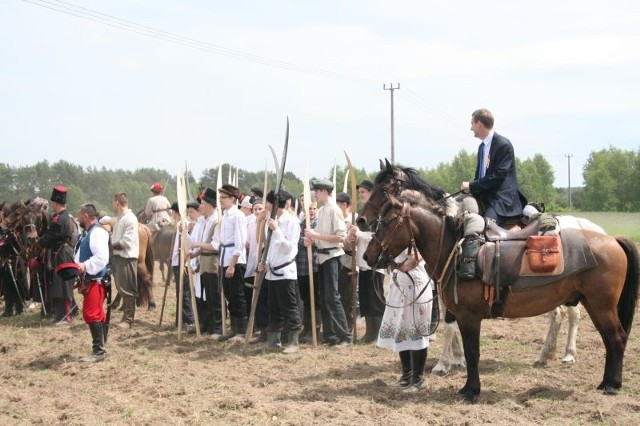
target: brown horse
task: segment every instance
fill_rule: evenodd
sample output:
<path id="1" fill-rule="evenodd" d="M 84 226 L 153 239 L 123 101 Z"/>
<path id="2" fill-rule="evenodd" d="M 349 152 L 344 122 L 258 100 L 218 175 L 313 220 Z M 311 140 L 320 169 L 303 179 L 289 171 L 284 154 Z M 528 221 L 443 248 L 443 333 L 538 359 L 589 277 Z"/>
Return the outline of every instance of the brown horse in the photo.
<path id="1" fill-rule="evenodd" d="M 171 263 L 170 259 L 172 250 L 173 248 L 171 244 L 173 240 L 173 235 L 175 232 L 174 226 L 166 225 L 160 228 L 152 239 L 152 247 L 155 261 L 158 261 L 163 282 L 168 282 L 171 277 Z M 148 221 L 148 217 L 146 216 L 145 209 L 141 209 L 136 213 L 139 223 L 146 224 Z M 165 276 L 165 268 L 167 272 Z"/>
<path id="2" fill-rule="evenodd" d="M 364 255 L 369 265 L 376 268 L 386 267 L 393 258 L 409 246 L 417 250 L 425 259 L 430 276 L 435 278 L 445 305 L 456 317 L 462 335 L 467 367 L 467 382 L 459 392 L 467 402 L 474 402 L 481 391 L 478 367 L 481 320 L 492 317 L 491 301 L 485 298 L 485 283 L 478 279 L 457 283 L 450 260 L 461 236 L 459 219 L 446 215 L 441 205 L 412 191 L 413 203 L 387 195 L 371 197 L 365 208 L 379 213 L 375 233 Z M 573 230 L 574 238 L 585 238 L 597 266 L 576 272 L 541 286 L 528 288 L 524 291 L 509 291 L 504 298 L 502 316 L 510 318 L 537 316 L 563 304 L 582 303 L 602 337 L 606 350 L 604 377 L 598 388 L 608 394 L 616 394 L 621 387 L 623 358 L 636 307 L 639 287 L 638 252 L 634 244 L 626 238 L 610 236 L 587 230 Z M 568 231 L 560 231 L 568 233 L 562 238 L 570 239 Z"/>
<path id="3" fill-rule="evenodd" d="M 0 261 L 5 272 L 10 272 L 5 278 L 5 293 L 8 311 L 11 312 L 11 306 L 15 306 L 17 314 L 22 312 L 25 303 L 29 298 L 46 303 L 46 289 L 43 285 L 44 281 L 44 267 L 29 268 L 29 259 L 38 255 L 35 251 L 37 248 L 35 244 L 39 236 L 46 232 L 49 226 L 49 217 L 46 211 L 47 205 L 46 200 L 37 198 L 26 202 L 22 201 L 15 202 L 11 207 L 5 209 L 4 202 L 1 207 L 3 211 L 0 226 L 2 230 Z"/>

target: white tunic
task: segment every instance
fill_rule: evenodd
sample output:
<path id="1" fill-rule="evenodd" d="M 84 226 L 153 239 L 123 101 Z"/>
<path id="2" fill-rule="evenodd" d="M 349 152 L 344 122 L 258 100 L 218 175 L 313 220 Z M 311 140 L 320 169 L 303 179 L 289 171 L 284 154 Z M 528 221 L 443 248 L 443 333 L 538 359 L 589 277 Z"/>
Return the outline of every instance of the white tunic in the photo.
<path id="1" fill-rule="evenodd" d="M 298 252 L 298 243 L 300 236 L 300 226 L 296 217 L 291 214 L 285 210 L 277 220 L 279 228 L 272 232 L 269 248 L 266 261 L 267 267 L 265 278 L 269 280 L 297 280 L 297 269 L 295 259 Z M 267 235 L 268 223 L 265 224 L 265 235 Z M 275 268 L 288 264 L 276 270 Z"/>
<path id="2" fill-rule="evenodd" d="M 424 268 L 424 261 L 421 261 L 417 266 L 406 273 L 396 270 L 392 272 L 392 280 L 389 287 L 389 293 L 377 343 L 379 347 L 390 349 L 395 352 L 407 350 L 419 350 L 428 347 L 429 343 L 427 334 L 430 327 L 432 307 L 432 290 L 431 281 Z M 410 257 L 405 249 L 394 261 L 400 263 Z M 421 292 L 420 298 L 416 299 Z"/>

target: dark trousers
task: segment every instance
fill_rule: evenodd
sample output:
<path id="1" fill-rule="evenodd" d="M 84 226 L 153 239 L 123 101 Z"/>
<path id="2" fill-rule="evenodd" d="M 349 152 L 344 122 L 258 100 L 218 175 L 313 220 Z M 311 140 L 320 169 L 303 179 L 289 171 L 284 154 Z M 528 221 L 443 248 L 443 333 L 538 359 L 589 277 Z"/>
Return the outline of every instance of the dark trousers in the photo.
<path id="1" fill-rule="evenodd" d="M 228 303 L 228 309 L 231 318 L 242 319 L 247 318 L 247 307 L 244 292 L 244 276 L 246 268 L 246 264 L 236 264 L 233 277 L 231 278 L 223 277 L 223 284 L 225 296 Z M 225 274 L 228 267 L 224 267 L 224 272 Z"/>
<path id="2" fill-rule="evenodd" d="M 383 289 L 384 279 L 384 274 L 373 270 L 364 271 L 362 269 L 359 273 L 359 289 L 360 311 L 361 316 L 383 316 L 385 310 L 384 287 Z"/>
<path id="3" fill-rule="evenodd" d="M 264 280 L 259 292 L 255 313 L 255 328 L 258 330 L 266 330 L 269 324 L 269 315 L 268 286 Z M 247 301 L 247 312 L 250 312 L 251 308 L 251 304 L 253 296 L 253 292 L 255 289 L 245 286 L 245 294 Z M 255 283 L 255 277 L 245 277 L 245 282 L 252 285 Z"/>
<path id="4" fill-rule="evenodd" d="M 186 271 L 183 275 L 183 292 L 182 323 L 185 324 L 194 324 L 193 310 L 191 300 L 191 296 L 188 273 L 187 275 Z M 175 281 L 176 297 L 176 317 L 175 324 L 177 327 L 178 321 L 179 303 L 180 287 L 179 282 L 180 284 L 179 266 L 173 266 L 173 276 Z"/>
<path id="5" fill-rule="evenodd" d="M 197 299 L 199 304 L 199 320 L 202 326 L 203 332 L 214 334 L 222 334 L 222 317 L 220 291 L 218 281 L 218 275 L 211 273 L 201 273 L 200 278 L 201 285 L 205 301 L 203 298 Z"/>
<path id="6" fill-rule="evenodd" d="M 302 327 L 298 302 L 298 295 L 296 290 L 297 284 L 296 280 L 265 280 L 268 290 L 269 325 L 266 331 L 273 332 L 279 332 L 300 331 Z"/>
<path id="7" fill-rule="evenodd" d="M 338 256 L 325 261 L 318 266 L 319 285 L 320 287 L 323 337 L 325 341 L 332 343 L 343 341 L 352 342 L 352 334 L 349 328 L 347 320 L 338 289 L 338 279 L 340 263 Z"/>

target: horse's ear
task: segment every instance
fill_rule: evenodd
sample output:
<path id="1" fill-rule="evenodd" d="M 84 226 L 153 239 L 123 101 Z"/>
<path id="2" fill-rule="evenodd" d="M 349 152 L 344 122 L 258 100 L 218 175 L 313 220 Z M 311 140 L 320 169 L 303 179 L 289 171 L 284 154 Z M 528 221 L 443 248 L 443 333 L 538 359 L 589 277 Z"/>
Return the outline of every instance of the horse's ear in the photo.
<path id="1" fill-rule="evenodd" d="M 383 171 L 385 170 L 385 165 L 380 158 L 379 162 L 380 166 L 380 170 Z"/>
<path id="2" fill-rule="evenodd" d="M 391 163 L 390 163 L 388 159 L 385 158 L 386 165 L 386 169 L 389 171 L 393 171 L 393 167 Z"/>
<path id="3" fill-rule="evenodd" d="M 546 210 L 544 202 L 542 202 L 540 203 L 541 211 L 543 214 Z"/>

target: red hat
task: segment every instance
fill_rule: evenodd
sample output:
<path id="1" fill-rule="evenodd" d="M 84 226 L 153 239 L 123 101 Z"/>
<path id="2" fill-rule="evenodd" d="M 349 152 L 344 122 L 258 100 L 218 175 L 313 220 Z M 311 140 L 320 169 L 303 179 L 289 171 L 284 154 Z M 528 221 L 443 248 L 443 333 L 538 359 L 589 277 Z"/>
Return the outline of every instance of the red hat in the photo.
<path id="1" fill-rule="evenodd" d="M 163 186 L 161 183 L 157 182 L 152 185 L 151 184 L 150 190 L 153 192 L 158 194 L 162 192 L 163 190 Z"/>

